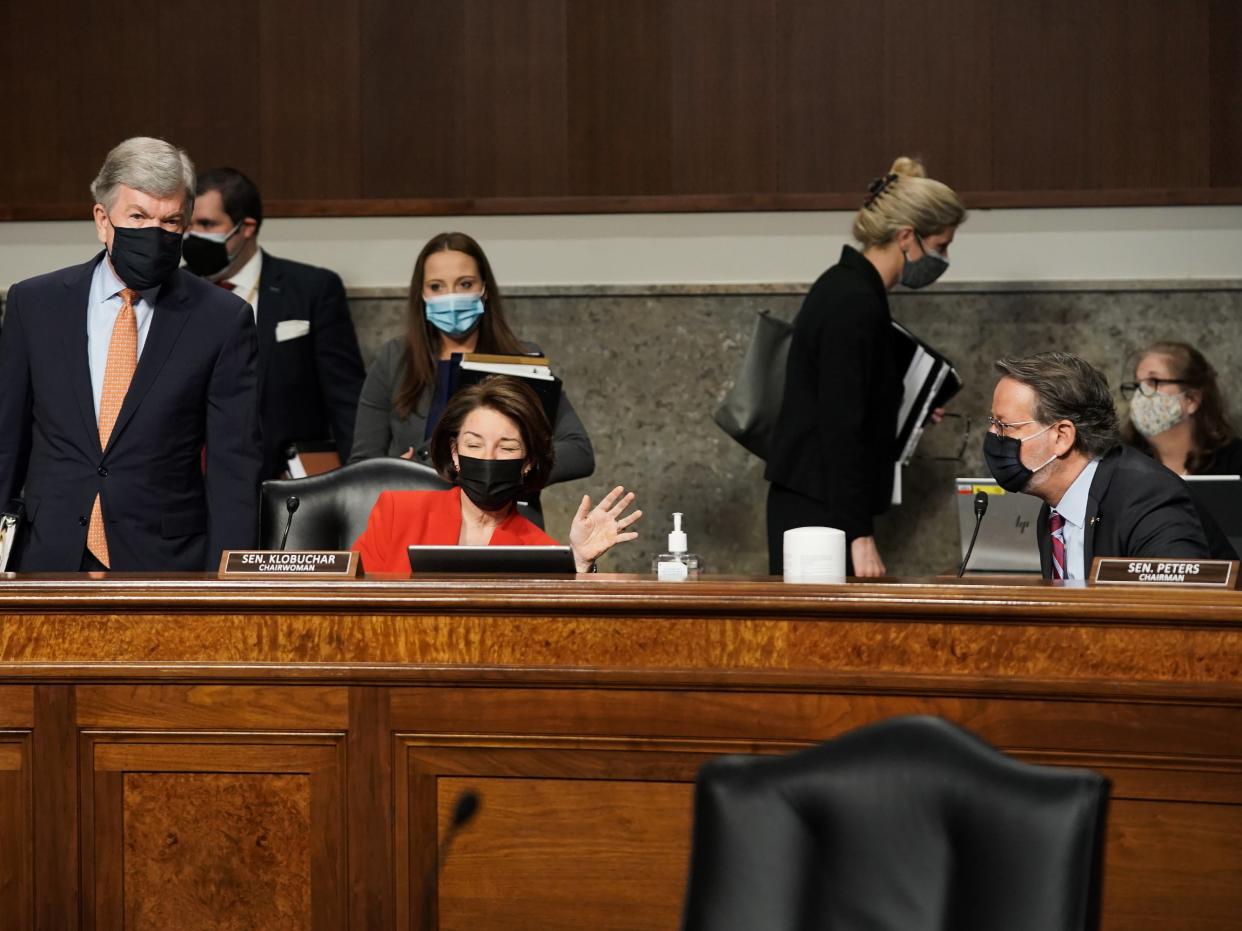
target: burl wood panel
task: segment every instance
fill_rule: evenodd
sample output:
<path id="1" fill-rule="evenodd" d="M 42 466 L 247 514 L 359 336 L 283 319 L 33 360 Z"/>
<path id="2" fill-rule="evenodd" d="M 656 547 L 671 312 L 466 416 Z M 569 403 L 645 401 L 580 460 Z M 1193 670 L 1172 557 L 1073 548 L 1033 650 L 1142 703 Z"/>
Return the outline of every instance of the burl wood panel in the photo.
<path id="1" fill-rule="evenodd" d="M 170 928 L 239 931 L 263 928 L 272 931 L 307 931 L 311 928 L 310 873 L 310 786 L 308 777 L 299 775 L 130 773 L 123 778 L 125 931 L 165 931 Z"/>
<path id="2" fill-rule="evenodd" d="M 177 927 L 235 929 L 264 928 L 327 931 L 344 926 L 345 889 L 343 755 L 339 740 L 326 737 L 245 734 L 237 736 L 88 732 L 82 738 L 83 783 L 93 788 L 82 798 L 87 927 L 107 931 Z"/>
<path id="3" fill-rule="evenodd" d="M 558 683 L 571 670 L 590 670 L 587 678 L 697 673 L 711 680 L 750 673 L 805 682 L 807 675 L 990 676 L 1006 682 L 1055 679 L 1067 686 L 1116 681 L 1242 686 L 1242 603 L 1237 592 L 1166 592 L 1145 594 L 1007 584 L 882 583 L 839 587 L 786 586 L 743 580 L 716 580 L 671 591 L 644 580 L 618 578 L 593 581 L 481 581 L 466 589 L 440 580 L 343 582 L 332 586 L 155 584 L 119 581 L 83 586 L 77 609 L 92 608 L 89 618 L 61 607 L 74 601 L 62 590 L 31 579 L 5 583 L 15 621 L 0 628 L 0 660 L 30 676 L 50 677 L 70 663 L 76 667 L 133 665 L 140 675 L 235 677 L 257 664 L 282 663 L 281 676 L 315 677 L 318 664 L 368 664 L 370 676 L 397 678 L 409 674 L 397 667 L 475 668 L 521 672 L 555 668 Z M 187 603 L 199 611 L 192 625 L 182 615 Z M 114 613 L 118 594 L 130 613 Z"/>
<path id="4" fill-rule="evenodd" d="M 688 859 L 693 786 L 686 784 L 606 780 L 530 779 L 446 779 L 438 787 L 441 836 L 458 792 L 468 787 L 478 792 L 483 802 L 475 820 L 458 836 L 446 858 L 439 886 L 439 928 L 443 931 L 517 931 L 536 927 L 549 931 L 580 931 L 584 914 L 595 916 L 590 926 L 598 931 L 641 931 L 677 927 Z"/>

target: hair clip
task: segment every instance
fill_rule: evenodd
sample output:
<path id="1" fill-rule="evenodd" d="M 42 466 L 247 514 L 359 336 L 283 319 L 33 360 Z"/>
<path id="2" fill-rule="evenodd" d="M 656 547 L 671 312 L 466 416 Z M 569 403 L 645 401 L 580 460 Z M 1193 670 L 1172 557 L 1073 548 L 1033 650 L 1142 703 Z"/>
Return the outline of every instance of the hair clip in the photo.
<path id="1" fill-rule="evenodd" d="M 875 200 L 884 193 L 898 177 L 898 173 L 890 173 L 884 176 L 874 178 L 868 187 L 869 195 L 864 199 L 863 207 L 867 209 L 871 208 Z"/>

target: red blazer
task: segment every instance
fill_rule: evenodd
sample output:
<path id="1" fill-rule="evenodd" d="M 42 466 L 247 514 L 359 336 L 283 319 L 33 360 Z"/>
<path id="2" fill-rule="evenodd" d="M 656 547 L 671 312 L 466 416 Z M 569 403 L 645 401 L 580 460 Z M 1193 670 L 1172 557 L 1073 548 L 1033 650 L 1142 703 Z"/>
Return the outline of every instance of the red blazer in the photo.
<path id="1" fill-rule="evenodd" d="M 371 512 L 366 529 L 351 548 L 360 554 L 363 570 L 367 572 L 409 573 L 409 562 L 406 548 L 410 545 L 458 545 L 461 531 L 461 489 L 457 487 L 442 491 L 382 491 Z M 553 545 L 557 543 L 535 525 L 514 511 L 494 529 L 489 545 Z"/>

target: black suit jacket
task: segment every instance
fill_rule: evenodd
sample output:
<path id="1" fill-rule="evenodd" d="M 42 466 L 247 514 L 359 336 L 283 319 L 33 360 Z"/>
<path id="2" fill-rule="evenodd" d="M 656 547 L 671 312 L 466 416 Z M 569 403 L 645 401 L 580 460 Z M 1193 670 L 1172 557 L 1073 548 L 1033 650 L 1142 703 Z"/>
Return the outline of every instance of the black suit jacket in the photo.
<path id="1" fill-rule="evenodd" d="M 1117 446 L 1101 459 L 1089 489 L 1084 546 L 1084 571 L 1089 574 L 1094 557 L 1171 557 L 1208 558 L 1210 554 L 1205 534 L 1184 482 L 1175 474 L 1139 451 L 1127 446 Z M 1039 511 L 1037 530 L 1043 578 L 1051 578 L 1051 541 L 1048 533 L 1049 507 L 1046 503 Z"/>
<path id="2" fill-rule="evenodd" d="M 285 449 L 292 441 L 333 442 L 343 463 L 349 460 L 359 396 L 365 373 L 341 277 L 328 270 L 272 256 L 265 251 L 259 284 L 258 311 L 258 360 L 261 388 L 261 422 L 263 434 L 263 479 L 277 477 L 286 469 Z M 310 331 L 305 335 L 278 341 L 278 324 L 282 321 L 307 321 Z"/>
<path id="3" fill-rule="evenodd" d="M 896 419 L 903 391 L 894 356 L 892 323 L 883 281 L 874 266 L 855 249 L 845 246 L 838 264 L 828 269 L 812 287 L 795 321 L 782 406 L 764 476 L 767 480 L 824 503 L 833 516 L 833 526 L 843 529 L 850 539 L 873 534 L 872 517 L 886 510 L 890 502 L 896 449 Z"/>
<path id="4" fill-rule="evenodd" d="M 77 571 L 84 553 L 88 520 L 96 494 L 100 494 L 113 570 L 199 570 L 216 568 L 222 549 L 254 546 L 257 535 L 257 494 L 260 463 L 255 331 L 251 309 L 236 296 L 181 270 L 160 291 L 137 367 L 107 447 L 101 450 L 87 352 L 87 308 L 93 271 L 103 252 L 90 262 L 17 283 L 9 290 L 5 326 L 0 342 L 0 502 L 25 492 L 26 520 L 15 563 L 23 571 Z"/>

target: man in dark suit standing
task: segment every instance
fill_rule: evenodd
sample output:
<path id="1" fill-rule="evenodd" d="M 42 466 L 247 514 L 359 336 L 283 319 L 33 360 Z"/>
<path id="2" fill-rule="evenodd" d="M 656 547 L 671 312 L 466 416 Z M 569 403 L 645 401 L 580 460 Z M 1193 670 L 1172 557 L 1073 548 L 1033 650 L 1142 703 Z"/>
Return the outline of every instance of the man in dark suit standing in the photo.
<path id="1" fill-rule="evenodd" d="M 237 294 L 253 307 L 257 319 L 261 422 L 263 434 L 263 479 L 278 477 L 287 468 L 285 451 L 290 444 L 331 442 L 343 462 L 348 461 L 360 391 L 365 375 L 341 277 L 328 270 L 276 257 L 258 248 L 258 236 L 263 220 L 262 200 L 255 184 L 242 173 L 230 168 L 219 168 L 199 176 L 192 224 L 184 249 L 188 269 Z"/>
<path id="2" fill-rule="evenodd" d="M 1113 399 L 1103 376 L 1083 360 L 1067 353 L 1045 352 L 1024 359 L 1006 358 L 994 364 L 1001 377 L 994 391 L 989 433 L 985 436 L 984 455 L 993 476 L 1006 491 L 1027 493 L 1044 500 L 1036 527 L 1045 579 L 1086 579 L 1094 557 L 1169 557 L 1208 558 L 1209 550 L 1202 526 L 1183 480 L 1151 458 L 1119 443 L 1119 430 Z"/>
<path id="3" fill-rule="evenodd" d="M 243 301 L 179 269 L 182 240 L 194 203 L 194 167 L 182 151 L 160 139 L 136 136 L 111 150 L 92 186 L 96 231 L 106 249 L 87 263 L 20 282 L 10 289 L 0 351 L 0 502 L 24 492 L 26 518 L 15 566 L 22 571 L 125 570 L 202 570 L 216 567 L 223 549 L 254 546 L 257 527 L 257 484 L 260 464 L 253 314 Z"/>

